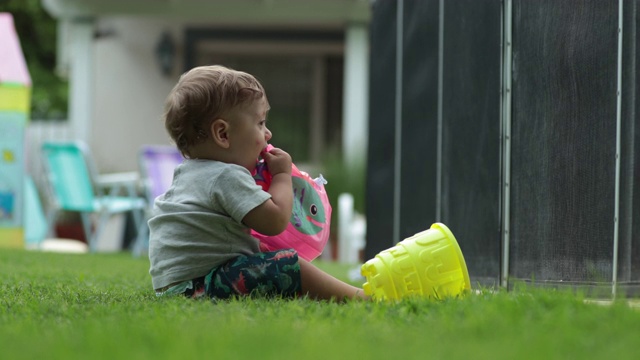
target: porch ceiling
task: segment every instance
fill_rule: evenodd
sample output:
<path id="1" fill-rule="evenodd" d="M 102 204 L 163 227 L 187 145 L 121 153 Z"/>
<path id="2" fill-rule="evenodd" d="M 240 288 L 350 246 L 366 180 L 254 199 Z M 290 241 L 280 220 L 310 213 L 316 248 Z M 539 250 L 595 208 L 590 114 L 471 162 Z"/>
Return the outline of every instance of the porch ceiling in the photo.
<path id="1" fill-rule="evenodd" d="M 107 0 L 41 0 L 47 11 L 57 18 L 77 18 L 124 15 L 147 16 L 156 16 L 194 20 L 219 21 L 229 23 L 296 23 L 335 24 L 351 22 L 364 22 L 368 23 L 371 15 L 371 6 L 372 0 Z"/>

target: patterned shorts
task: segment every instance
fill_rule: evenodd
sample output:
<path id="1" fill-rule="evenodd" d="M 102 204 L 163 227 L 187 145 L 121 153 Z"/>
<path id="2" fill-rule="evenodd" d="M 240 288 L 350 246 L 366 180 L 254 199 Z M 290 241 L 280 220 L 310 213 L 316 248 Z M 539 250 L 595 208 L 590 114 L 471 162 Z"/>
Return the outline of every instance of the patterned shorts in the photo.
<path id="1" fill-rule="evenodd" d="M 292 249 L 285 249 L 277 251 L 257 253 L 247 256 L 240 256 L 220 266 L 214 268 L 204 276 L 180 283 L 170 288 L 160 295 L 182 294 L 191 298 L 201 298 L 206 296 L 212 299 L 225 299 L 236 296 L 255 296 L 293 298 L 299 296 L 301 291 L 300 268 L 296 251 Z"/>

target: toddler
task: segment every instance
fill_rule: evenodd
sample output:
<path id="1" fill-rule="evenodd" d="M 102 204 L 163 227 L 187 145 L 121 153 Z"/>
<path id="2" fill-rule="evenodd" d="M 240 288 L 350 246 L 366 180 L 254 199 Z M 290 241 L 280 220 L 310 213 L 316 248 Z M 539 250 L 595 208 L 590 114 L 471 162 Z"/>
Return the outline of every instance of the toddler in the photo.
<path id="1" fill-rule="evenodd" d="M 361 289 L 340 281 L 299 257 L 292 248 L 262 253 L 259 241 L 251 236 L 250 229 L 266 235 L 276 235 L 284 231 L 292 215 L 293 197 L 291 174 L 292 162 L 289 154 L 277 147 L 266 153 L 265 148 L 272 135 L 266 125 L 268 112 L 270 108 L 263 86 L 252 75 L 220 66 L 201 66 L 193 69 L 182 75 L 166 100 L 164 120 L 166 129 L 186 160 L 175 169 L 172 185 L 167 192 L 156 199 L 153 216 L 149 221 L 150 233 L 149 247 L 150 271 L 153 286 L 157 294 L 183 294 L 192 298 L 205 297 L 216 299 L 250 295 L 291 298 L 305 296 L 315 299 L 344 301 L 348 299 L 367 298 Z M 256 184 L 251 174 L 261 154 L 273 176 L 268 193 Z"/>

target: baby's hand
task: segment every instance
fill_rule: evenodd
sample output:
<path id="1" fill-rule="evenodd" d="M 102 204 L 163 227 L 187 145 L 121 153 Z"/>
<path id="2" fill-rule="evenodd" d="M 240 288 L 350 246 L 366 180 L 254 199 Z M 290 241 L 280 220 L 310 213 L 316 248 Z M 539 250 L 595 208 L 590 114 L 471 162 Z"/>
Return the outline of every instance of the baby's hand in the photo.
<path id="1" fill-rule="evenodd" d="M 288 153 L 283 150 L 279 148 L 274 148 L 267 152 L 268 151 L 263 152 L 262 156 L 268 167 L 270 173 L 274 176 L 277 174 L 282 173 L 291 174 L 292 166 L 292 162 L 291 157 Z"/>

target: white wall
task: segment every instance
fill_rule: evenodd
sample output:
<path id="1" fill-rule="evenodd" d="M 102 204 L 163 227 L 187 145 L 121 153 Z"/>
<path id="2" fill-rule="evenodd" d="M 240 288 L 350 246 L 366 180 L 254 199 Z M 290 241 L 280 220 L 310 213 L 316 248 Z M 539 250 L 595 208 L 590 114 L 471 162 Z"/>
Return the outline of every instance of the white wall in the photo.
<path id="1" fill-rule="evenodd" d="M 87 138 L 100 172 L 112 172 L 133 171 L 138 169 L 136 154 L 142 144 L 169 144 L 170 140 L 164 129 L 162 118 L 164 100 L 176 82 L 183 69 L 183 27 L 196 24 L 174 19 L 168 20 L 149 17 L 121 17 L 102 17 L 94 24 L 99 36 L 94 41 L 91 50 L 94 59 L 92 71 L 94 75 L 91 117 Z M 355 161 L 366 157 L 368 50 L 368 34 L 366 24 L 348 26 L 345 65 L 345 95 L 344 124 L 344 145 L 348 160 Z M 167 77 L 162 75 L 156 56 L 156 47 L 161 36 L 166 30 L 171 33 L 176 49 L 176 62 L 172 75 Z"/>
<path id="2" fill-rule="evenodd" d="M 89 142 L 100 172 L 132 171 L 137 168 L 135 154 L 141 145 L 147 143 L 170 143 L 160 120 L 164 99 L 177 80 L 181 68 L 183 29 L 188 22 L 193 24 L 239 27 L 243 26 L 334 27 L 343 27 L 347 24 L 368 24 L 371 14 L 370 0 L 329 0 L 305 2 L 301 7 L 298 0 L 276 0 L 268 1 L 242 0 L 207 1 L 195 0 L 147 1 L 111 0 L 40 0 L 46 9 L 60 21 L 58 70 L 76 76 L 73 85 L 75 103 L 71 100 L 70 119 L 75 136 Z M 155 56 L 155 47 L 164 30 L 170 30 L 177 47 L 177 62 L 174 75 L 166 79 L 161 76 Z M 345 122 L 355 122 L 347 130 L 357 141 L 348 141 L 347 153 L 366 148 L 366 140 L 363 136 L 363 115 L 357 113 L 362 106 L 362 96 L 346 99 L 354 104 L 345 111 Z M 359 67 L 362 57 L 358 55 L 363 33 L 352 29 L 349 34 L 350 51 L 357 50 L 349 56 L 349 68 L 361 69 L 347 84 L 349 90 L 361 91 L 363 83 L 361 74 L 367 74 Z M 90 28 L 94 23 L 99 36 L 92 41 Z M 82 70 L 74 72 L 71 68 L 79 64 L 86 70 L 86 77 L 82 76 Z M 78 34 L 82 35 L 82 41 L 78 42 Z"/>
<path id="3" fill-rule="evenodd" d="M 95 71 L 93 119 L 90 131 L 89 142 L 100 172 L 112 172 L 137 170 L 137 152 L 142 144 L 169 144 L 169 138 L 166 133 L 161 119 L 164 101 L 177 79 L 183 66 L 178 62 L 171 77 L 162 77 L 155 53 L 155 48 L 161 34 L 166 30 L 170 31 L 176 45 L 176 58 L 181 59 L 181 35 L 176 22 L 164 23 L 160 20 L 140 18 L 106 18 L 97 23 L 97 28 L 106 35 L 94 41 Z"/>

